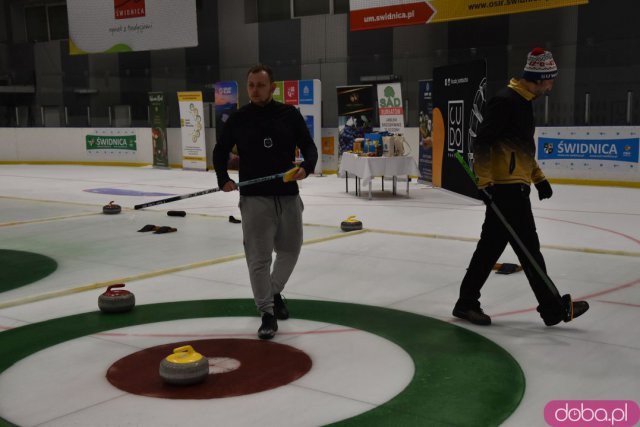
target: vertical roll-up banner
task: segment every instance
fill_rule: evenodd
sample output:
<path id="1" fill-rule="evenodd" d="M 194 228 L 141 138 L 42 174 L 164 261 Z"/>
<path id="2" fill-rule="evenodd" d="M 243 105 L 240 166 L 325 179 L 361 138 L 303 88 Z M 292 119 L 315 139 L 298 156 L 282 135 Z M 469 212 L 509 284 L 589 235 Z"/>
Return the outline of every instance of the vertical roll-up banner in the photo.
<path id="1" fill-rule="evenodd" d="M 166 110 L 163 92 L 149 92 L 150 115 L 152 139 L 153 161 L 153 166 L 160 168 L 169 168 L 168 151 L 168 145 L 166 127 Z"/>
<path id="2" fill-rule="evenodd" d="M 317 79 L 311 80 L 298 80 L 298 102 L 297 107 L 304 118 L 310 134 L 317 148 L 319 154 L 314 173 L 321 174 L 323 169 L 322 144 L 322 102 L 321 93 L 322 95 L 321 81 Z"/>
<path id="3" fill-rule="evenodd" d="M 223 127 L 230 115 L 238 109 L 238 104 L 239 100 L 238 95 L 238 85 L 236 81 L 225 81 L 215 83 L 214 88 L 215 114 L 216 137 L 216 141 L 219 141 Z"/>
<path id="4" fill-rule="evenodd" d="M 441 159 L 441 187 L 471 197 L 477 197 L 477 190 L 473 182 L 469 178 L 454 156 L 457 150 L 473 167 L 473 144 L 478 127 L 481 122 L 486 96 L 486 63 L 483 59 L 471 62 L 435 68 L 434 73 L 434 105 L 433 140 L 434 175 L 436 171 L 437 161 Z"/>
<path id="5" fill-rule="evenodd" d="M 195 91 L 189 92 L 177 92 L 178 98 L 180 115 L 182 148 L 182 157 L 183 169 L 206 170 L 207 165 L 206 156 L 204 125 L 203 110 L 203 99 L 202 92 Z"/>
<path id="6" fill-rule="evenodd" d="M 284 100 L 284 82 L 282 81 L 276 81 L 275 84 L 275 89 L 273 95 L 273 99 L 278 102 L 282 103 L 286 102 Z"/>
<path id="7" fill-rule="evenodd" d="M 273 99 L 279 102 L 295 106 L 300 112 L 304 119 L 310 134 L 318 150 L 319 154 L 322 152 L 322 136 L 321 132 L 322 124 L 322 116 L 321 81 L 317 79 L 311 80 L 299 80 L 275 81 L 276 87 L 273 94 Z M 322 174 L 322 156 L 319 155 L 316 165 L 314 173 L 318 174 Z"/>
<path id="8" fill-rule="evenodd" d="M 373 117 L 375 105 L 373 89 L 373 85 L 354 85 L 352 86 L 340 86 L 336 87 L 337 91 L 338 111 L 339 153 L 340 157 L 344 152 L 353 150 L 353 144 L 356 138 L 363 138 L 365 133 L 372 133 L 373 125 Z"/>
<path id="9" fill-rule="evenodd" d="M 433 79 L 419 81 L 419 93 L 418 105 L 419 115 L 418 119 L 419 129 L 419 157 L 418 161 L 420 173 L 420 180 L 432 182 L 433 152 L 432 124 L 433 120 Z"/>
<path id="10" fill-rule="evenodd" d="M 381 130 L 394 134 L 404 134 L 404 110 L 402 100 L 401 87 L 400 83 L 377 84 L 378 108 L 380 127 Z"/>
<path id="11" fill-rule="evenodd" d="M 238 85 L 236 81 L 227 81 L 225 82 L 219 82 L 215 83 L 214 88 L 216 145 L 220 141 L 225 123 L 233 112 L 237 111 L 239 106 L 238 89 Z M 238 148 L 234 146 L 230 155 L 227 169 L 238 170 L 239 166 Z"/>
<path id="12" fill-rule="evenodd" d="M 299 99 L 298 80 L 290 80 L 288 81 L 284 81 L 284 104 L 297 105 L 299 104 Z"/>

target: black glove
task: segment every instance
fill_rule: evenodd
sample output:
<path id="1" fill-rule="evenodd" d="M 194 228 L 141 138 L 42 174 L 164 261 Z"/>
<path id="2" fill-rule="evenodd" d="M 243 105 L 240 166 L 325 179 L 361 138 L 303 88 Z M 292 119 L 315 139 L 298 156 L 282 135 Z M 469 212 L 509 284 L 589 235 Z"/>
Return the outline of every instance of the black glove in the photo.
<path id="1" fill-rule="evenodd" d="M 535 186 L 538 192 L 539 199 L 541 200 L 550 198 L 552 196 L 553 192 L 549 182 L 546 179 L 535 184 Z"/>
<path id="2" fill-rule="evenodd" d="M 492 186 L 487 186 L 487 187 L 480 189 L 478 189 L 478 195 L 481 200 L 487 205 L 490 205 L 492 201 L 493 194 L 493 190 L 494 190 Z"/>

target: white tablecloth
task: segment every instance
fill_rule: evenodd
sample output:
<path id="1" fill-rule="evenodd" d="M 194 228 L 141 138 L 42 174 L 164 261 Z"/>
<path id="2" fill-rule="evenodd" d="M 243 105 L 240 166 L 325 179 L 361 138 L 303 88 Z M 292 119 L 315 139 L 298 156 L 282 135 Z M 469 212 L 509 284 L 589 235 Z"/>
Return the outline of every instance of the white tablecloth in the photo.
<path id="1" fill-rule="evenodd" d="M 411 156 L 385 157 L 370 157 L 360 156 L 350 153 L 343 153 L 339 170 L 339 176 L 344 177 L 346 172 L 361 178 L 364 185 L 368 185 L 373 177 L 382 176 L 388 177 L 403 176 L 421 176 L 416 162 Z"/>

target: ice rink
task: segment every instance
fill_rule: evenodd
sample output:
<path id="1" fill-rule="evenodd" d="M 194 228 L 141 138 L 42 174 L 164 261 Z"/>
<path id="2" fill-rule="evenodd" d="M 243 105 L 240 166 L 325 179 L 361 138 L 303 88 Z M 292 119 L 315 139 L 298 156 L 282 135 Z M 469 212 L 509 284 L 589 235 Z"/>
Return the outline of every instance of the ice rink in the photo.
<path id="1" fill-rule="evenodd" d="M 553 198 L 541 202 L 533 189 L 532 202 L 549 275 L 562 293 L 588 300 L 592 309 L 575 321 L 546 328 L 535 310 L 537 303 L 523 273 L 492 275 L 483 289 L 482 305 L 494 321 L 490 327 L 475 326 L 451 317 L 459 286 L 479 236 L 485 207 L 478 201 L 412 181 L 408 196 L 401 182 L 396 196 L 381 189 L 379 177 L 373 182 L 373 198 L 355 197 L 351 180 L 346 194 L 344 178 L 315 175 L 299 183 L 304 204 L 305 242 L 298 265 L 285 289 L 292 318 L 282 322 L 274 341 L 303 350 L 314 361 L 310 372 L 290 384 L 258 393 L 211 400 L 168 400 L 128 394 L 112 386 L 104 377 L 108 367 L 122 357 L 150 346 L 191 340 L 225 338 L 255 339 L 260 317 L 251 306 L 251 290 L 243 254 L 241 225 L 228 222 L 229 214 L 239 218 L 238 193 L 216 193 L 134 211 L 133 205 L 216 187 L 215 173 L 130 167 L 51 165 L 0 165 L 0 250 L 35 253 L 54 259 L 58 269 L 38 280 L 10 288 L 0 282 L 0 419 L 19 426 L 189 426 L 321 425 L 342 422 L 351 425 L 385 425 L 384 420 L 397 419 L 397 425 L 461 425 L 464 411 L 492 412 L 488 399 L 475 409 L 474 393 L 491 394 L 473 387 L 486 375 L 506 388 L 512 368 L 483 372 L 482 349 L 496 347 L 501 361 L 512 357 L 524 377 L 520 388 L 514 386 L 512 409 L 474 425 L 490 425 L 505 415 L 504 427 L 545 426 L 544 407 L 550 400 L 638 400 L 640 396 L 640 228 L 640 191 L 632 188 L 555 185 Z M 136 296 L 135 314 L 107 329 L 99 322 L 97 298 L 109 284 L 122 283 Z M 364 223 L 363 232 L 341 232 L 339 223 L 353 214 Z M 175 233 L 159 234 L 136 232 L 147 224 L 177 228 Z M 124 208 L 120 215 L 104 215 L 101 208 L 112 200 Z M 464 407 L 428 406 L 429 399 L 463 403 Z M 499 262 L 519 263 L 508 247 Z M 168 210 L 186 210 L 185 218 L 166 216 Z M 445 380 L 455 381 L 442 395 Z M 437 358 L 446 353 L 447 364 Z"/>

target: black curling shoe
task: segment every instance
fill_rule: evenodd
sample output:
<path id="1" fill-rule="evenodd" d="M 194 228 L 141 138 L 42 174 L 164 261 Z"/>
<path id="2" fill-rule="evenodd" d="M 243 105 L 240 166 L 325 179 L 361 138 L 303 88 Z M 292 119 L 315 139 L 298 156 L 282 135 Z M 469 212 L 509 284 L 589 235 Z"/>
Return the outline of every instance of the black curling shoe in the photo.
<path id="1" fill-rule="evenodd" d="M 486 315 L 481 308 L 464 310 L 456 308 L 454 308 L 453 312 L 453 316 L 466 320 L 474 324 L 486 326 L 491 324 L 491 320 L 490 316 Z"/>
<path id="2" fill-rule="evenodd" d="M 269 313 L 263 313 L 262 318 L 262 323 L 258 331 L 258 337 L 261 339 L 270 339 L 274 337 L 276 332 L 278 329 L 277 320 L 275 316 Z"/>
<path id="3" fill-rule="evenodd" d="M 587 301 L 572 301 L 570 294 L 566 294 L 561 297 L 562 309 L 562 317 L 555 317 L 551 319 L 543 319 L 546 326 L 553 326 L 561 322 L 559 321 L 569 322 L 585 313 L 589 309 L 589 305 Z"/>
<path id="4" fill-rule="evenodd" d="M 286 303 L 281 294 L 274 294 L 273 300 L 274 304 L 273 310 L 275 315 L 278 320 L 285 320 L 289 318 L 289 312 Z"/>

